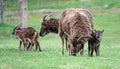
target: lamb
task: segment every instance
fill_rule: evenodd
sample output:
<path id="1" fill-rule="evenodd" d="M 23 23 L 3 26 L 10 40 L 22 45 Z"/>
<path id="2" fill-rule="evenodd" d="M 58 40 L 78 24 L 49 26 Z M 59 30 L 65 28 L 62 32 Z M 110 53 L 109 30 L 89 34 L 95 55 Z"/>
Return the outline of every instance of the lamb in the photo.
<path id="1" fill-rule="evenodd" d="M 91 56 L 93 55 L 94 49 L 97 57 L 98 55 L 99 57 L 100 53 L 99 50 L 102 37 L 102 32 L 103 34 L 104 30 L 100 31 L 101 30 L 93 30 L 92 35 L 91 33 L 92 38 L 89 39 L 88 44 L 88 55 Z"/>
<path id="2" fill-rule="evenodd" d="M 18 40 L 19 39 L 20 40 L 19 49 L 20 51 L 21 49 L 22 42 L 24 46 L 24 51 L 28 50 L 30 47 L 30 51 L 31 51 L 34 45 L 36 45 L 36 51 L 38 47 L 39 51 L 41 51 L 41 50 L 38 40 L 38 34 L 35 29 L 34 29 L 31 27 L 25 28 L 21 28 L 18 26 L 14 28 L 12 34 L 16 36 Z M 31 44 L 32 44 L 31 49 L 30 46 Z M 29 43 L 28 47 L 27 44 L 27 43 Z"/>
<path id="3" fill-rule="evenodd" d="M 78 45 L 80 45 L 79 47 L 82 48 L 83 48 L 84 44 L 88 41 L 89 38 L 91 38 L 91 35 L 93 27 L 91 26 L 93 26 L 92 23 L 91 23 L 89 18 L 86 13 L 81 11 L 77 9 L 72 8 L 68 8 L 70 9 L 66 9 L 65 12 L 64 10 L 60 17 L 59 22 L 59 29 L 58 33 L 62 41 L 62 55 L 64 55 L 64 40 L 63 36 L 66 35 L 67 35 L 68 39 L 68 43 L 70 44 L 68 44 L 70 48 L 69 47 L 70 51 L 70 54 L 74 56 L 76 56 L 77 52 L 78 52 Z"/>

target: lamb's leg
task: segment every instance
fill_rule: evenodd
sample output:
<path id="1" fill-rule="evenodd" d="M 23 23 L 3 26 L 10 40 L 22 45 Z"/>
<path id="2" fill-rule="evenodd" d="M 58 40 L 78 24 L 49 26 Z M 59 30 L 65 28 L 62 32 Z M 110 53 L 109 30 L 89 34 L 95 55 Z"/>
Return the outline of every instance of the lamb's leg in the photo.
<path id="1" fill-rule="evenodd" d="M 31 45 L 32 45 L 30 49 L 30 51 L 32 51 L 32 47 L 33 48 L 35 43 L 33 38 L 32 40 L 31 38 Z"/>
<path id="2" fill-rule="evenodd" d="M 26 51 L 26 44 L 27 43 L 23 42 L 24 47 L 24 51 Z"/>
<path id="3" fill-rule="evenodd" d="M 31 43 L 30 51 L 32 51 L 33 47 L 34 47 L 34 43 Z"/>
<path id="4" fill-rule="evenodd" d="M 37 39 L 36 41 L 36 47 L 40 48 L 39 49 L 39 51 L 42 51 L 39 43 Z"/>
<path id="5" fill-rule="evenodd" d="M 93 50 L 91 52 L 91 56 L 93 56 L 94 48 L 93 46 L 91 50 Z"/>
<path id="6" fill-rule="evenodd" d="M 30 41 L 29 44 L 27 47 L 27 51 L 28 51 L 31 45 Z"/>
<path id="7" fill-rule="evenodd" d="M 96 56 L 99 56 L 100 55 L 99 50 L 99 45 L 95 47 Z"/>
<path id="8" fill-rule="evenodd" d="M 19 48 L 19 52 L 21 49 L 22 41 L 20 41 Z"/>
<path id="9" fill-rule="evenodd" d="M 24 37 L 22 40 L 24 47 L 24 51 L 26 51 L 26 41 Z"/>

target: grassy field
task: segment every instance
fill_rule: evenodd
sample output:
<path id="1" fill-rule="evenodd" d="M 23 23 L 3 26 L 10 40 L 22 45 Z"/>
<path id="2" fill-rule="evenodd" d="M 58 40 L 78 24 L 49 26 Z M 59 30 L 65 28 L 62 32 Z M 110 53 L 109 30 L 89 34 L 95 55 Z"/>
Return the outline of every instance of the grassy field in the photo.
<path id="1" fill-rule="evenodd" d="M 100 30 L 104 29 L 103 38 L 101 44 L 100 50 L 101 56 L 97 57 L 95 56 L 95 52 L 93 57 L 88 57 L 87 51 L 88 53 L 87 47 L 88 47 L 86 43 L 84 50 L 84 54 L 85 55 L 81 56 L 79 54 L 75 57 L 73 56 L 69 56 L 67 51 L 65 51 L 65 55 L 63 57 L 61 54 L 61 41 L 58 35 L 56 34 L 50 34 L 44 37 L 39 37 L 39 41 L 42 49 L 42 52 L 36 51 L 35 50 L 31 52 L 30 51 L 24 52 L 23 50 L 21 51 L 18 50 L 19 41 L 11 34 L 13 29 L 16 25 L 18 25 L 16 16 L 16 12 L 15 12 L 5 11 L 4 14 L 5 14 L 4 16 L 5 24 L 0 25 L 0 69 L 120 69 L 120 27 L 120 10 L 117 5 L 118 5 L 120 5 L 120 4 L 116 3 L 118 4 L 116 5 L 110 6 L 114 8 L 108 8 L 108 9 L 100 7 L 90 7 L 88 8 L 92 13 L 92 14 L 94 21 L 94 28 L 98 30 Z M 42 19 L 42 18 L 48 11 L 46 13 L 44 12 L 33 13 L 29 12 L 28 19 L 28 26 L 30 26 L 34 28 L 39 32 L 40 30 Z M 52 13 L 53 16 L 51 17 L 59 17 L 60 13 L 62 9 L 61 10 L 55 13 Z M 111 2 L 101 3 L 97 5 L 111 4 L 113 2 L 109 1 Z M 114 2 L 113 3 L 118 1 L 120 0 L 114 0 Z M 8 17 L 8 12 L 11 14 Z M 13 15 L 15 16 L 10 16 Z M 76 1 L 78 0 L 74 0 Z M 89 5 L 88 3 L 87 5 Z M 94 4 L 92 5 L 94 6 Z"/>

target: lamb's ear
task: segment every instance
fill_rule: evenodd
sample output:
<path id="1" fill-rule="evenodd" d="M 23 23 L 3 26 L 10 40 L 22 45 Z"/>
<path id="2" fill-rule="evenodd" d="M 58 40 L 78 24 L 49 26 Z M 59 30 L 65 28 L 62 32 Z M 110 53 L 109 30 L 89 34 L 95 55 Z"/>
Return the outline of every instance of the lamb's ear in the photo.
<path id="1" fill-rule="evenodd" d="M 96 32 L 96 29 L 94 29 L 93 32 Z"/>
<path id="2" fill-rule="evenodd" d="M 101 32 L 103 33 L 104 32 L 104 28 Z"/>

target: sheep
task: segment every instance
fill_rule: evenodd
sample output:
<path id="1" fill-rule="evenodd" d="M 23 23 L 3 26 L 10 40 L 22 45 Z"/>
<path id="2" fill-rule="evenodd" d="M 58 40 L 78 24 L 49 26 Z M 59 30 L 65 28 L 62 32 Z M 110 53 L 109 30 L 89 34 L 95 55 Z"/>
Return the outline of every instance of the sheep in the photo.
<path id="1" fill-rule="evenodd" d="M 96 56 L 99 56 L 100 54 L 99 50 L 101 41 L 102 39 L 102 34 L 104 31 L 105 30 L 99 31 L 101 30 L 93 30 L 92 34 L 90 35 L 93 37 L 89 39 L 88 44 L 88 55 L 91 56 L 92 56 L 95 49 Z"/>
<path id="2" fill-rule="evenodd" d="M 30 52 L 31 51 L 35 43 L 36 47 L 36 51 L 38 46 L 40 52 L 41 50 L 38 40 L 38 34 L 35 29 L 33 29 L 32 27 L 22 28 L 21 28 L 18 26 L 14 28 L 12 34 L 16 36 L 18 40 L 19 39 L 20 40 L 19 49 L 20 51 L 21 49 L 22 42 L 24 46 L 24 51 L 28 50 L 30 48 Z M 29 46 L 27 46 L 27 43 L 29 43 Z M 31 44 L 32 44 L 31 49 L 30 46 Z"/>
<path id="3" fill-rule="evenodd" d="M 45 15 L 43 18 L 43 23 L 42 21 L 41 29 L 39 34 L 42 38 L 43 37 L 49 33 L 56 33 L 57 34 L 58 33 L 59 23 L 59 19 L 57 18 L 49 18 L 48 19 L 49 15 Z M 66 41 L 66 51 L 67 49 L 67 36 L 64 36 L 64 37 Z"/>
<path id="4" fill-rule="evenodd" d="M 68 36 L 68 43 L 70 44 L 68 44 L 70 48 L 69 47 L 70 51 L 70 54 L 74 56 L 76 56 L 76 55 L 78 51 L 77 45 L 79 44 L 80 46 L 78 47 L 82 48 L 86 42 L 87 42 L 89 38 L 91 38 L 92 29 L 93 29 L 92 27 L 92 23 L 90 23 L 90 19 L 89 18 L 85 12 L 81 12 L 80 10 L 72 8 L 68 8 L 70 9 L 65 9 L 67 10 L 63 11 L 59 19 L 59 28 L 58 33 L 62 41 L 62 55 L 64 55 L 64 40 L 63 36 L 66 35 Z"/>

